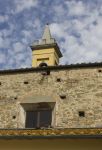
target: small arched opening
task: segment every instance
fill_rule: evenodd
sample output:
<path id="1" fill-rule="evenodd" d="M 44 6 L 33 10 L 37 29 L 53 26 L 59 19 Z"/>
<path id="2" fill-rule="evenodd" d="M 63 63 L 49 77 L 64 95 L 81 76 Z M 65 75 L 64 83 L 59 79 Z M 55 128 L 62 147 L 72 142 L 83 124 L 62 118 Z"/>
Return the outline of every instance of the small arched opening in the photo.
<path id="1" fill-rule="evenodd" d="M 48 67 L 47 63 L 43 62 L 39 64 L 39 67 L 43 68 Z M 50 70 L 48 68 L 46 71 L 45 69 L 42 73 L 42 75 L 50 75 Z"/>
<path id="2" fill-rule="evenodd" d="M 39 64 L 39 67 L 47 67 L 48 66 L 47 63 L 43 62 Z"/>

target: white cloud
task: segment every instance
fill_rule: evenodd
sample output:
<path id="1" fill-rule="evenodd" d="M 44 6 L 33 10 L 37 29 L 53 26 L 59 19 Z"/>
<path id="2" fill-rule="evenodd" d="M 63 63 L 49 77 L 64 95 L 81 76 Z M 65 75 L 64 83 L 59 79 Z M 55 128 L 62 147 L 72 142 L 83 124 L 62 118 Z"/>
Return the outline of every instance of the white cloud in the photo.
<path id="1" fill-rule="evenodd" d="M 2 48 L 4 45 L 4 40 L 1 36 L 0 38 L 0 47 Z"/>
<path id="2" fill-rule="evenodd" d="M 0 48 L 8 48 L 10 44 L 10 42 L 9 38 L 6 38 L 6 39 L 2 36 L 0 36 Z"/>
<path id="3" fill-rule="evenodd" d="M 0 15 L 0 23 L 2 23 L 8 21 L 9 17 L 8 15 Z"/>
<path id="4" fill-rule="evenodd" d="M 30 9 L 32 7 L 36 7 L 38 3 L 38 1 L 36 0 L 17 0 L 13 1 L 15 2 L 15 7 L 16 7 L 14 12 L 17 13 L 19 13 L 26 9 Z"/>
<path id="5" fill-rule="evenodd" d="M 22 51 L 26 48 L 25 47 L 22 43 L 18 42 L 17 42 L 13 44 L 13 49 L 15 53 L 24 52 Z"/>
<path id="6" fill-rule="evenodd" d="M 62 16 L 64 16 L 62 15 L 66 12 L 65 11 L 64 7 L 60 4 L 56 7 L 55 5 L 53 8 L 54 12 L 58 14 L 56 15 Z"/>
<path id="7" fill-rule="evenodd" d="M 10 46 L 11 48 L 11 44 L 13 39 L 12 37 L 14 28 L 15 28 L 13 24 L 11 23 L 12 24 L 8 23 L 9 24 L 9 28 L 8 29 L 4 28 L 5 29 L 0 30 L 0 48 L 7 48 L 7 50 Z"/>
<path id="8" fill-rule="evenodd" d="M 55 37 L 58 42 L 64 57 L 61 59 L 61 63 L 65 64 L 66 63 L 74 63 L 89 62 L 102 61 L 102 7 L 99 2 L 97 6 L 94 2 L 86 2 L 82 0 L 72 0 L 70 1 L 66 0 L 61 3 L 59 0 L 59 6 L 57 1 L 54 6 L 54 2 L 53 0 L 53 5 L 48 5 L 51 4 L 47 1 L 46 0 L 47 3 L 41 6 L 40 3 L 42 1 L 36 0 L 15 0 L 12 2 L 14 7 L 10 7 L 11 12 L 7 14 L 13 14 L 9 17 L 5 15 L 0 17 L 1 18 L 0 23 L 5 23 L 5 21 L 8 21 L 6 25 L 7 25 L 7 29 L 6 27 L 0 30 L 0 48 L 4 48 L 9 49 L 8 54 L 11 59 L 8 60 L 8 66 L 15 66 L 12 64 L 16 64 L 15 67 L 30 66 L 31 58 L 26 54 L 31 52 L 29 51 L 31 50 L 27 51 L 27 45 L 29 46 L 34 40 L 38 39 L 43 31 L 43 25 L 45 25 L 46 21 L 50 22 L 51 23 L 50 27 L 52 35 Z M 37 7 L 36 11 L 40 11 L 35 13 L 35 9 L 31 9 Z M 20 18 L 22 16 L 25 18 Z M 17 20 L 18 18 L 22 20 Z M 4 55 L 3 53 L 3 57 L 4 59 Z"/>
<path id="9" fill-rule="evenodd" d="M 68 7 L 68 11 L 69 15 L 79 15 L 77 16 L 82 15 L 84 14 L 84 16 L 86 11 L 87 13 L 87 8 L 85 7 L 83 2 L 81 1 L 77 1 L 73 0 L 71 1 L 67 1 L 66 4 Z"/>
<path id="10" fill-rule="evenodd" d="M 55 18 L 57 18 L 57 15 L 58 15 L 58 21 L 60 20 L 60 21 L 61 22 L 52 23 L 50 27 L 51 27 L 52 34 L 59 39 L 60 46 L 63 51 L 63 56 L 65 56 L 61 59 L 61 63 L 63 64 L 68 63 L 74 63 L 89 62 L 102 61 L 102 16 L 100 15 L 102 12 L 101 6 L 99 7 L 94 7 L 94 9 L 89 5 L 88 4 L 83 2 L 84 1 L 78 1 L 72 0 L 74 1 L 69 1 L 65 2 L 65 3 L 69 9 L 69 14 L 67 9 L 63 10 L 66 12 L 60 11 L 64 13 L 62 14 L 67 14 L 67 15 L 62 17 L 62 21 L 59 19 L 59 15 L 60 14 L 56 14 Z M 62 41 L 60 41 L 60 39 L 65 39 Z M 54 10 L 58 10 L 54 7 Z"/>
<path id="11" fill-rule="evenodd" d="M 63 27 L 62 29 L 61 24 L 53 23 L 50 25 L 51 31 L 51 33 L 56 36 L 59 37 L 63 36 L 64 32 L 63 31 Z"/>
<path id="12" fill-rule="evenodd" d="M 4 53 L 0 52 L 0 64 L 3 63 L 7 62 L 6 61 L 6 57 Z"/>

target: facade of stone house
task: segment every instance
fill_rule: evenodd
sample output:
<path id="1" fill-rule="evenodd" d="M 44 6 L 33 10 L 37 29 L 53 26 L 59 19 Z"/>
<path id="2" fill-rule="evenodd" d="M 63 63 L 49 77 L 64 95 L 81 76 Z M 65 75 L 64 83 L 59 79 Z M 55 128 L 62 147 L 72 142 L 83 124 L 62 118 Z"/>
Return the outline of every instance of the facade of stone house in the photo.
<path id="1" fill-rule="evenodd" d="M 32 66 L 31 68 L 8 70 L 1 70 L 0 73 L 0 149 L 5 150 L 59 150 L 84 150 L 88 149 L 93 150 L 102 150 L 102 63 L 77 64 L 69 65 L 59 65 L 59 60 L 62 56 L 62 54 L 55 39 L 51 36 L 48 24 L 46 25 L 42 39 L 33 43 L 31 47 L 32 51 Z"/>
<path id="2" fill-rule="evenodd" d="M 51 36 L 50 31 L 48 25 L 46 25 L 42 39 L 42 40 L 33 43 L 31 47 L 32 51 L 32 68 L 21 69 L 9 70 L 0 71 L 0 128 L 42 128 L 40 129 L 47 128 L 98 128 L 102 127 L 102 63 L 83 64 L 65 65 L 58 65 L 60 56 L 62 58 L 62 54 L 55 40 Z"/>
<path id="3" fill-rule="evenodd" d="M 23 69 L 22 70 L 6 71 L 1 71 L 0 74 L 0 128 L 25 128 L 26 126 L 27 112 L 40 110 L 46 109 L 45 112 L 49 113 L 50 118 L 50 122 L 49 127 L 60 128 L 73 128 L 102 127 L 102 74 L 100 71 L 102 68 L 101 66 L 96 67 L 95 63 L 94 66 L 80 66 L 76 69 L 76 65 L 68 67 L 69 66 L 58 66 L 43 68 L 33 68 L 27 70 Z M 50 71 L 50 75 L 42 74 L 48 71 Z M 47 118 L 46 114 L 45 115 Z"/>

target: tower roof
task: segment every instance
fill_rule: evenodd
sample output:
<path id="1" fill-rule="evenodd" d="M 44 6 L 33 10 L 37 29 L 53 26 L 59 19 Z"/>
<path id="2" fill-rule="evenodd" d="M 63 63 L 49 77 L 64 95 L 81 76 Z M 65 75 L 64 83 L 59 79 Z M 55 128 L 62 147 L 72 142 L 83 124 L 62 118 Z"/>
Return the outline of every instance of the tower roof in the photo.
<path id="1" fill-rule="evenodd" d="M 62 57 L 62 54 L 56 41 L 51 35 L 50 29 L 48 24 L 46 24 L 44 30 L 43 34 L 41 39 L 39 40 L 34 41 L 31 46 L 30 46 L 32 50 L 37 50 L 51 48 L 51 47 L 55 48 L 56 51 L 59 56 L 59 58 Z"/>
<path id="2" fill-rule="evenodd" d="M 51 35 L 50 29 L 48 24 L 46 24 L 44 30 L 42 37 L 41 41 L 40 39 L 41 44 L 46 43 L 44 44 L 49 44 L 57 42 L 55 40 Z"/>
<path id="3" fill-rule="evenodd" d="M 56 41 L 51 35 L 50 29 L 48 24 L 46 24 L 44 30 L 43 34 L 41 39 L 39 40 L 34 41 L 33 45 L 32 43 L 33 46 L 38 45 L 51 44 L 57 43 L 56 42 Z"/>
<path id="4" fill-rule="evenodd" d="M 47 23 L 45 26 L 44 32 L 42 37 L 43 41 L 45 38 L 45 40 L 49 40 L 52 39 L 52 38 L 49 26 Z"/>

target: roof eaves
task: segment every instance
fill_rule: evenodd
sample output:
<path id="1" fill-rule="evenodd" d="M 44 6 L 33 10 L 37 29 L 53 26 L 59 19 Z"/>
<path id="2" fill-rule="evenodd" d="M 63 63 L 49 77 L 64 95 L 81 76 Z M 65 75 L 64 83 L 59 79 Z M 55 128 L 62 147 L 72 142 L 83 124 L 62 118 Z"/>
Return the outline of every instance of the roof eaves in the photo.
<path id="1" fill-rule="evenodd" d="M 96 68 L 102 67 L 102 62 L 98 63 L 88 63 L 76 64 L 64 65 L 54 66 L 40 67 L 32 68 L 34 67 L 30 68 L 24 68 L 18 69 L 4 70 L 0 70 L 0 74 L 6 74 L 17 73 L 21 73 L 34 72 L 38 72 L 50 70 L 51 71 L 63 70 L 72 69 L 80 69 L 87 68 L 91 68 L 98 67 Z"/>

